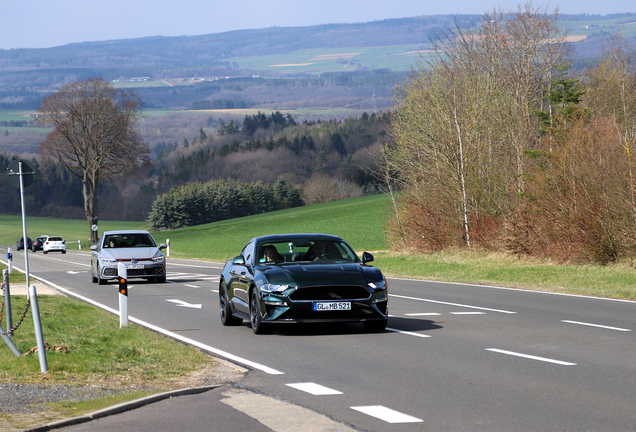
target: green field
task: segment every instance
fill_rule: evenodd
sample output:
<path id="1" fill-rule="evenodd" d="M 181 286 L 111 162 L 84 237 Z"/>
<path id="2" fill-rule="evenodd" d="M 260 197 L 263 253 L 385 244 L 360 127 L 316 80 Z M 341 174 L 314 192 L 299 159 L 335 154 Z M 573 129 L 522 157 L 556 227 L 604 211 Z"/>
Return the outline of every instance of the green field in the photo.
<path id="1" fill-rule="evenodd" d="M 31 116 L 36 112 L 30 110 L 0 110 L 0 121 L 32 121 L 35 119 Z"/>
<path id="2" fill-rule="evenodd" d="M 171 241 L 170 256 L 224 261 L 236 255 L 251 237 L 267 234 L 299 232 L 320 232 L 343 236 L 356 250 L 383 250 L 388 249 L 383 234 L 383 216 L 388 209 L 389 200 L 382 194 L 316 205 L 284 210 L 170 231 L 152 232 L 158 242 Z M 85 250 L 89 240 L 89 223 L 84 220 L 70 220 L 27 217 L 27 235 L 32 238 L 44 235 L 61 235 L 69 242 L 68 249 L 77 249 L 80 240 Z M 22 224 L 20 216 L 0 215 L 0 245 L 15 247 L 17 241 L 22 235 Z M 127 222 L 99 221 L 99 232 L 120 229 L 148 229 L 147 222 Z"/>
<path id="3" fill-rule="evenodd" d="M 461 250 L 428 255 L 402 251 L 390 251 L 384 232 L 385 221 L 391 210 L 390 201 L 386 195 L 376 195 L 284 210 L 169 231 L 152 232 L 158 242 L 170 242 L 170 258 L 187 258 L 223 262 L 237 255 L 248 240 L 259 235 L 301 232 L 310 233 L 317 232 L 339 235 L 349 242 L 357 252 L 370 251 L 376 256 L 375 264 L 388 276 L 451 282 L 471 283 L 584 295 L 636 300 L 636 262 L 622 262 L 609 266 L 588 265 L 564 265 L 501 254 Z M 28 235 L 33 238 L 43 234 L 61 235 L 68 241 L 70 250 L 76 250 L 80 239 L 85 252 L 89 237 L 88 222 L 80 220 L 64 220 L 41 218 L 27 218 Z M 22 231 L 20 216 L 0 216 L 0 245 L 14 247 Z M 122 229 L 147 229 L 147 223 L 101 221 L 99 231 Z"/>
<path id="4" fill-rule="evenodd" d="M 420 51 L 425 57 L 426 53 L 421 43 L 411 45 L 382 46 L 370 47 L 356 47 L 325 49 L 309 49 L 274 55 L 239 57 L 230 58 L 229 61 L 236 62 L 240 67 L 280 72 L 285 74 L 306 73 L 312 73 L 319 74 L 323 72 L 354 71 L 358 64 L 371 69 L 380 69 L 389 68 L 395 71 L 408 71 L 420 59 Z M 347 66 L 344 61 L 349 62 Z"/>

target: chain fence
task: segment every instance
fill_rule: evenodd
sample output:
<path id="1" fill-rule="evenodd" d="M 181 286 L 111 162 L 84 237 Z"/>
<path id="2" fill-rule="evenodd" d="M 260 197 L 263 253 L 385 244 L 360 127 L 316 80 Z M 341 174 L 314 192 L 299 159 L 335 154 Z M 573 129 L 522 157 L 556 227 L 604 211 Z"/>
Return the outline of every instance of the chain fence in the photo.
<path id="1" fill-rule="evenodd" d="M 25 318 L 29 310 L 31 303 L 31 299 L 29 298 L 26 304 L 25 309 L 17 323 L 10 329 L 8 329 L 4 332 L 0 332 L 0 335 L 5 336 L 11 336 L 19 327 Z M 5 289 L 5 282 L 2 282 L 1 287 L 1 296 L 2 298 L 0 310 L 0 322 L 1 324 L 4 316 L 5 308 L 5 297 L 4 293 Z"/>

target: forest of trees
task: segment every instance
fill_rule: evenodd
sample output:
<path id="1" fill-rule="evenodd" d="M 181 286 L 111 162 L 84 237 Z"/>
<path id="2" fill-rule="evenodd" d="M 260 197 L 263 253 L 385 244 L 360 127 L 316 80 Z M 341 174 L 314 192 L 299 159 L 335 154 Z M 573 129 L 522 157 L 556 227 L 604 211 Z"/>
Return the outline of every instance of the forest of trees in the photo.
<path id="1" fill-rule="evenodd" d="M 605 263 L 636 254 L 636 182 L 634 170 L 636 137 L 636 55 L 626 39 L 617 35 L 607 44 L 599 61 L 580 74 L 573 74 L 569 69 L 571 54 L 557 16 L 548 14 L 544 9 L 526 5 L 511 18 L 495 13 L 484 15 L 479 26 L 468 29 L 458 26 L 437 43 L 439 55 L 428 64 L 421 64 L 417 75 L 403 86 L 390 122 L 392 138 L 384 152 L 389 184 L 403 191 L 395 198 L 396 212 L 389 226 L 391 243 L 397 248 L 412 247 L 422 251 L 434 251 L 452 248 L 483 249 L 564 260 Z"/>
<path id="2" fill-rule="evenodd" d="M 261 113 L 243 116 L 241 121 L 208 116 L 175 114 L 153 117 L 140 125 L 140 132 L 155 150 L 155 159 L 136 177 L 128 177 L 108 180 L 101 183 L 98 196 L 100 218 L 111 220 L 147 220 L 157 198 L 192 183 L 205 184 L 217 181 L 236 181 L 237 190 L 247 185 L 261 184 L 265 190 L 283 182 L 293 191 L 292 205 L 322 202 L 380 192 L 374 173 L 378 170 L 382 147 L 388 136 L 386 132 L 388 115 L 363 114 L 360 118 L 351 117 L 343 120 L 297 121 L 291 116 L 275 112 L 269 115 Z M 36 216 L 83 218 L 82 184 L 59 165 L 50 161 L 42 162 L 39 157 L 32 156 L 38 175 L 35 183 L 27 189 L 25 201 L 28 214 Z M 0 198 L 4 204 L 3 214 L 17 214 L 21 211 L 18 191 L 10 186 L 5 177 L 0 177 Z M 0 152 L 0 163 L 6 166 L 19 155 Z M 256 205 L 255 209 L 282 208 L 278 198 L 269 200 L 271 206 Z M 222 219 L 223 210 L 219 215 L 210 215 L 215 220 Z M 179 219 L 191 223 L 196 220 L 188 217 Z"/>

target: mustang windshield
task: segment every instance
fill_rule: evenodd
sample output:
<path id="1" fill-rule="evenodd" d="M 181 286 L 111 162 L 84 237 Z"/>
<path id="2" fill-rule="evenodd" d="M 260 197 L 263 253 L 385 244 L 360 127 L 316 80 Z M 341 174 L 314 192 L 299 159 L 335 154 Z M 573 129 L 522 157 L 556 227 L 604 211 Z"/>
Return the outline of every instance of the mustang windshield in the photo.
<path id="1" fill-rule="evenodd" d="M 256 262 L 261 264 L 268 263 L 297 262 L 320 261 L 358 262 L 358 257 L 348 244 L 344 242 L 332 241 L 326 241 L 318 239 L 295 239 L 293 240 L 262 243 L 258 245 Z"/>

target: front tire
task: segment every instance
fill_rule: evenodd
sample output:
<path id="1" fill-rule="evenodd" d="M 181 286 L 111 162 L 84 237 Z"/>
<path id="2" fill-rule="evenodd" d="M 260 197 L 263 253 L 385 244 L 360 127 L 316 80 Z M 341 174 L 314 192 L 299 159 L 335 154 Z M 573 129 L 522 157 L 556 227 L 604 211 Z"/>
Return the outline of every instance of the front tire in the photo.
<path id="1" fill-rule="evenodd" d="M 97 277 L 98 285 L 105 285 L 107 284 L 107 280 L 106 279 L 102 279 L 100 275 L 101 273 L 100 269 L 98 267 L 97 271 L 98 269 Z"/>
<path id="2" fill-rule="evenodd" d="M 250 319 L 252 330 L 254 334 L 263 334 L 267 333 L 268 328 L 267 324 L 262 323 L 261 316 L 256 288 L 255 287 L 252 291 L 250 298 Z"/>
<path id="3" fill-rule="evenodd" d="M 221 321 L 224 326 L 234 326 L 242 324 L 242 319 L 233 316 L 231 312 L 231 307 L 227 293 L 225 282 L 222 282 L 219 291 L 220 311 L 220 315 Z"/>

